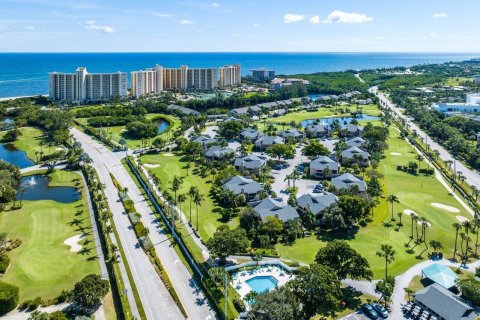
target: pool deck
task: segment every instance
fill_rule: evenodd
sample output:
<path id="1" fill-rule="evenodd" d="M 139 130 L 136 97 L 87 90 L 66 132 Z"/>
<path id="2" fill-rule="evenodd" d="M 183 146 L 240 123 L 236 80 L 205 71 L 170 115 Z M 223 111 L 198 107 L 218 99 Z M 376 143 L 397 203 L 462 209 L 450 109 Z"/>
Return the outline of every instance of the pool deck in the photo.
<path id="1" fill-rule="evenodd" d="M 279 287 L 284 285 L 290 280 L 294 278 L 294 276 L 284 269 L 280 267 L 272 265 L 268 265 L 264 266 L 260 266 L 257 268 L 244 271 L 240 270 L 233 274 L 232 281 L 233 286 L 237 291 L 242 299 L 253 289 L 246 283 L 246 281 L 255 277 L 264 276 L 271 276 L 275 278 L 278 282 L 277 286 Z"/>

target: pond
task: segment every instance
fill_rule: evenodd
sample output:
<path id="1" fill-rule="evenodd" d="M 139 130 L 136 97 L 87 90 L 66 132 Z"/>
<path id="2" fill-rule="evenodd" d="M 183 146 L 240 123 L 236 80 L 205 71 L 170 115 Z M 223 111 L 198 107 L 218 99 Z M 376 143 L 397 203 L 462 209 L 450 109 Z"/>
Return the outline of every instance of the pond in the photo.
<path id="1" fill-rule="evenodd" d="M 314 101 L 319 99 L 320 98 L 324 96 L 326 96 L 326 94 L 308 94 L 307 97 Z"/>
<path id="2" fill-rule="evenodd" d="M 316 123 L 328 124 L 329 125 L 333 123 L 333 122 L 337 120 L 342 125 L 346 125 L 353 121 L 351 120 L 364 121 L 369 121 L 380 120 L 380 117 L 372 116 L 364 114 L 360 114 L 354 117 L 332 117 L 328 118 L 312 119 L 304 120 L 300 123 L 302 127 L 306 127 L 308 125 Z"/>
<path id="3" fill-rule="evenodd" d="M 73 187 L 49 187 L 50 178 L 48 176 L 40 175 L 34 175 L 30 176 L 22 177 L 20 191 L 22 188 L 26 190 L 22 196 L 21 192 L 17 192 L 17 200 L 23 197 L 23 200 L 51 200 L 56 201 L 62 203 L 72 203 L 78 201 L 81 197 L 81 193 L 77 191 L 77 189 Z"/>
<path id="4" fill-rule="evenodd" d="M 34 162 L 27 157 L 26 153 L 22 150 L 17 149 L 14 145 L 10 143 L 0 144 L 0 160 L 2 160 L 13 164 L 21 168 L 25 168 L 34 165 Z"/>
<path id="5" fill-rule="evenodd" d="M 157 134 L 161 134 L 162 133 L 166 130 L 167 130 L 170 124 L 169 122 L 164 119 L 157 119 L 155 120 L 154 120 L 157 125 L 158 131 L 157 129 Z"/>

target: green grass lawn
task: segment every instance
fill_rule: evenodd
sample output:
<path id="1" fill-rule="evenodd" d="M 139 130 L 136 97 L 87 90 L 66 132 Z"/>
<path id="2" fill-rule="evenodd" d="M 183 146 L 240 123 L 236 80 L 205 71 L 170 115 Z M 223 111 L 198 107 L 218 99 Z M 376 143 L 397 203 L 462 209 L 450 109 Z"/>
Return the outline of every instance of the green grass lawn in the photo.
<path id="1" fill-rule="evenodd" d="M 17 149 L 20 149 L 26 152 L 28 158 L 29 158 L 33 161 L 37 160 L 36 159 L 35 151 L 40 151 L 40 143 L 44 137 L 44 133 L 40 130 L 36 128 L 30 127 L 23 127 L 19 129 L 22 134 L 18 138 L 13 144 Z M 0 132 L 0 138 L 1 140 L 6 132 Z M 48 148 L 44 146 L 44 152 L 48 152 Z M 52 152 L 54 151 L 54 147 L 52 147 Z"/>
<path id="2" fill-rule="evenodd" d="M 410 161 L 415 161 L 415 153 L 412 153 L 412 147 L 399 138 L 398 130 L 390 129 L 389 148 L 385 153 L 386 158 L 381 161 L 379 170 L 384 176 L 384 195 L 395 194 L 401 202 L 395 205 L 394 210 L 396 219 L 396 213 L 405 209 L 410 209 L 429 220 L 433 227 L 427 229 L 427 242 L 433 239 L 441 241 L 445 248 L 444 253 L 447 257 L 451 257 L 453 250 L 453 245 L 455 234 L 452 224 L 457 221 L 456 214 L 472 218 L 434 177 L 420 176 L 415 176 L 396 170 L 396 166 L 400 164 L 406 164 Z M 408 254 L 404 245 L 409 241 L 411 221 L 408 215 L 403 216 L 403 226 L 399 231 L 395 231 L 393 227 L 385 227 L 382 222 L 390 220 L 390 207 L 383 199 L 375 211 L 374 220 L 365 228 L 360 229 L 353 239 L 346 239 L 350 244 L 354 248 L 367 258 L 376 278 L 382 277 L 384 271 L 383 262 L 376 254 L 381 244 L 391 244 L 396 251 L 395 261 L 389 267 L 391 274 L 396 275 L 401 273 L 420 260 L 415 257 L 424 251 L 424 245 L 418 245 L 414 250 L 415 254 Z M 313 261 L 317 250 L 325 245 L 324 241 L 319 240 L 314 236 L 297 240 L 293 246 L 277 245 L 277 249 L 283 258 L 309 263 Z M 453 213 L 431 206 L 432 201 L 452 206 L 460 209 L 460 213 Z M 422 259 L 427 258 L 427 252 L 423 252 Z M 395 156 L 389 153 L 396 152 L 402 154 Z M 422 167 L 427 165 L 423 162 Z"/>
<path id="3" fill-rule="evenodd" d="M 357 109 L 356 105 L 350 105 L 346 106 L 338 106 L 329 108 L 325 107 L 321 107 L 316 111 L 311 112 L 307 111 L 298 111 L 289 113 L 285 115 L 274 118 L 269 118 L 265 121 L 276 123 L 285 122 L 290 123 L 291 121 L 300 122 L 304 120 L 313 119 L 332 117 L 350 116 L 350 113 L 341 113 L 339 109 L 344 109 L 349 108 L 351 112 L 355 112 Z M 378 109 L 376 105 L 365 105 L 361 106 L 364 114 L 375 116 L 379 116 L 381 112 Z"/>
<path id="4" fill-rule="evenodd" d="M 146 168 L 152 171 L 161 180 L 163 188 L 169 188 L 174 176 L 176 175 L 184 177 L 184 182 L 181 189 L 178 193 L 187 193 L 191 186 L 196 186 L 205 197 L 205 200 L 199 208 L 199 233 L 202 239 L 207 240 L 211 237 L 216 230 L 218 226 L 222 224 L 220 220 L 222 216 L 218 212 L 219 208 L 214 202 L 209 195 L 212 182 L 211 174 L 205 178 L 200 177 L 197 170 L 193 167 L 193 162 L 188 177 L 185 167 L 188 162 L 182 162 L 180 156 L 167 156 L 163 154 L 157 155 L 145 155 L 140 158 L 143 164 L 160 165 L 155 168 Z M 187 195 L 187 201 L 182 206 L 182 211 L 189 217 L 189 203 L 190 199 Z M 192 222 L 195 227 L 197 213 L 194 204 L 192 204 Z M 228 225 L 232 227 L 238 225 L 238 217 L 228 222 Z"/>
<path id="5" fill-rule="evenodd" d="M 100 272 L 99 264 L 96 258 L 96 252 L 91 231 L 91 226 L 85 191 L 79 174 L 62 170 L 51 174 L 52 186 L 75 186 L 81 188 L 82 198 L 75 203 L 65 204 L 48 200 L 24 201 L 22 209 L 0 213 L 0 232 L 6 232 L 9 238 L 19 238 L 23 244 L 9 253 L 11 260 L 11 266 L 1 280 L 16 285 L 20 288 L 20 301 L 34 298 L 38 296 L 45 298 L 54 298 L 63 290 L 71 290 L 74 284 L 88 274 Z M 86 250 L 75 253 L 69 251 L 70 247 L 62 243 L 68 238 L 82 233 L 83 230 L 88 235 L 80 243 Z"/>
<path id="6" fill-rule="evenodd" d="M 145 116 L 147 120 L 151 120 L 155 118 L 160 117 L 165 119 L 170 122 L 170 127 L 165 131 L 161 134 L 156 137 L 161 136 L 166 139 L 168 137 L 172 138 L 172 133 L 176 131 L 181 125 L 181 120 L 177 117 L 170 115 L 161 114 L 157 113 L 152 113 L 150 114 L 146 114 Z M 105 127 L 107 134 L 113 133 L 113 139 L 118 142 L 123 136 L 126 139 L 128 148 L 135 149 L 141 144 L 141 140 L 129 138 L 125 133 L 126 129 L 126 126 L 113 126 L 109 127 Z M 86 125 L 88 124 L 88 118 L 77 118 L 76 120 L 81 124 Z M 149 146 L 154 139 L 149 139 L 148 144 Z"/>

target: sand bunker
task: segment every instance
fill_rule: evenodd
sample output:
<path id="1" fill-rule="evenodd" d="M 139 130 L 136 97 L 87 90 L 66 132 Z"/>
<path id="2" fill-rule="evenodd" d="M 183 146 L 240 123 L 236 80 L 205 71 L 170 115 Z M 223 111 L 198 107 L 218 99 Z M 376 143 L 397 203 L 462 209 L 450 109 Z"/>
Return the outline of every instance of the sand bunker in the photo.
<path id="1" fill-rule="evenodd" d="M 78 244 L 84 237 L 84 235 L 76 235 L 65 240 L 64 243 L 65 244 L 68 246 L 70 246 L 70 252 L 79 252 L 82 248 L 82 246 Z"/>
<path id="2" fill-rule="evenodd" d="M 170 157 L 174 156 L 174 154 L 170 153 L 164 153 L 163 156 Z"/>
<path id="3" fill-rule="evenodd" d="M 413 215 L 411 214 L 418 216 L 418 214 L 412 210 L 408 209 L 406 209 L 402 212 L 405 212 L 403 213 L 409 216 Z"/>
<path id="4" fill-rule="evenodd" d="M 431 223 L 429 222 L 427 222 L 427 227 L 431 227 Z M 422 225 L 422 221 L 417 221 L 417 224 Z"/>
<path id="5" fill-rule="evenodd" d="M 456 218 L 459 222 L 463 223 L 464 222 L 469 221 L 469 219 L 465 217 L 457 215 Z"/>
<path id="6" fill-rule="evenodd" d="M 460 211 L 460 210 L 454 207 L 446 205 L 439 203 L 431 203 L 432 206 L 438 208 L 443 209 L 450 212 L 455 213 L 461 212 Z"/>
<path id="7" fill-rule="evenodd" d="M 397 156 L 401 156 L 401 153 L 395 152 L 391 152 L 390 155 Z"/>
<path id="8" fill-rule="evenodd" d="M 160 166 L 161 165 L 155 164 L 149 164 L 147 163 L 143 165 L 148 168 L 156 168 Z"/>

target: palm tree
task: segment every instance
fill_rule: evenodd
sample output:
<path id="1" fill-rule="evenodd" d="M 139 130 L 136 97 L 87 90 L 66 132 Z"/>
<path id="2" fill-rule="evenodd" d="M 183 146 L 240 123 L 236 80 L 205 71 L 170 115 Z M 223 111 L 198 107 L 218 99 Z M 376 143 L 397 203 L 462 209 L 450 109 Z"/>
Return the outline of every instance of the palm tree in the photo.
<path id="1" fill-rule="evenodd" d="M 388 274 L 388 264 L 392 263 L 394 261 L 396 252 L 395 251 L 391 245 L 383 244 L 382 243 L 380 251 L 377 251 L 376 254 L 378 256 L 385 259 L 385 282 L 387 282 Z"/>
<path id="2" fill-rule="evenodd" d="M 418 222 L 420 219 L 420 217 L 418 216 L 414 216 L 413 221 L 414 219 L 415 224 L 416 238 L 416 242 L 417 244 L 419 240 L 418 229 Z"/>
<path id="3" fill-rule="evenodd" d="M 415 158 L 417 161 L 418 159 L 418 171 L 420 171 L 421 167 L 421 163 L 424 159 L 424 157 L 422 155 L 418 154 L 417 154 Z"/>
<path id="4" fill-rule="evenodd" d="M 202 193 L 197 193 L 194 198 L 194 202 L 196 207 L 196 229 L 198 232 L 199 220 L 199 215 L 198 206 L 200 206 L 204 200 L 204 195 L 200 194 Z"/>
<path id="5" fill-rule="evenodd" d="M 180 211 L 182 211 L 181 205 L 187 200 L 187 198 L 186 194 L 183 193 L 178 195 L 178 199 L 179 207 Z"/>
<path id="6" fill-rule="evenodd" d="M 480 193 L 480 191 L 476 186 L 472 185 L 471 187 L 472 193 L 472 197 L 476 198 L 475 199 L 476 202 L 478 199 L 478 197 Z"/>
<path id="7" fill-rule="evenodd" d="M 397 196 L 393 194 L 389 194 L 391 195 L 388 195 L 387 200 L 390 203 L 391 207 L 391 221 L 393 221 L 395 220 L 393 216 L 394 207 L 394 203 L 399 203 L 399 200 Z"/>
<path id="8" fill-rule="evenodd" d="M 478 257 L 478 244 L 479 238 L 480 222 L 480 218 L 476 218 L 473 222 L 474 226 L 475 226 L 476 234 L 475 251 L 475 257 L 479 258 Z"/>
<path id="9" fill-rule="evenodd" d="M 180 176 L 175 175 L 172 181 L 172 184 L 170 189 L 174 192 L 174 203 L 176 206 L 177 202 L 177 192 L 180 188 L 183 183 L 183 177 L 178 177 Z"/>
<path id="10" fill-rule="evenodd" d="M 465 233 L 463 232 L 460 233 L 461 243 L 461 260 L 463 261 L 465 256 L 464 249 L 463 245 L 467 237 Z"/>
<path id="11" fill-rule="evenodd" d="M 195 186 L 191 186 L 188 192 L 188 194 L 190 198 L 189 218 L 189 221 L 191 225 L 192 217 L 192 201 L 199 192 L 198 188 Z"/>
<path id="12" fill-rule="evenodd" d="M 435 159 L 438 160 L 440 153 L 438 150 L 433 150 L 433 154 L 435 155 Z"/>
<path id="13" fill-rule="evenodd" d="M 422 238 L 424 243 L 426 247 L 427 249 L 428 247 L 426 239 L 426 230 L 430 224 L 426 218 L 423 218 L 421 223 L 422 227 Z"/>
<path id="14" fill-rule="evenodd" d="M 451 166 L 453 163 L 453 161 L 451 160 L 447 160 L 444 162 L 447 166 L 448 164 L 449 170 L 451 170 Z"/>
<path id="15" fill-rule="evenodd" d="M 442 243 L 436 240 L 431 240 L 429 243 L 430 245 L 433 249 L 434 250 L 433 253 L 437 253 L 439 251 L 443 249 L 443 247 Z"/>
<path id="16" fill-rule="evenodd" d="M 399 219 L 399 226 L 400 226 L 404 225 L 402 224 L 402 220 L 403 212 L 401 212 L 401 211 L 397 213 L 397 215 Z"/>
<path id="17" fill-rule="evenodd" d="M 23 195 L 26 191 L 25 187 L 24 189 L 23 187 L 20 191 L 20 206 L 22 205 L 23 197 Z"/>
<path id="18" fill-rule="evenodd" d="M 186 176 L 190 175 L 189 174 L 189 170 L 191 167 L 191 165 L 189 161 L 185 167 L 186 171 Z"/>
<path id="19" fill-rule="evenodd" d="M 457 249 L 457 243 L 459 231 L 462 227 L 461 224 L 457 223 L 453 223 L 453 225 L 452 225 L 455 229 L 456 233 L 455 238 L 454 251 L 453 258 L 454 260 L 456 255 Z"/>
<path id="20" fill-rule="evenodd" d="M 468 257 L 469 243 L 470 238 L 469 237 L 469 232 L 472 226 L 472 223 L 469 221 L 464 221 L 463 224 L 462 224 L 466 234 L 466 248 L 465 252 L 467 257 Z"/>
<path id="21" fill-rule="evenodd" d="M 410 238 L 413 239 L 413 228 L 415 221 L 415 217 L 417 216 L 413 213 L 410 213 L 411 219 L 411 233 Z"/>

